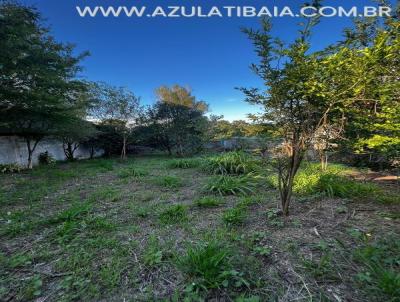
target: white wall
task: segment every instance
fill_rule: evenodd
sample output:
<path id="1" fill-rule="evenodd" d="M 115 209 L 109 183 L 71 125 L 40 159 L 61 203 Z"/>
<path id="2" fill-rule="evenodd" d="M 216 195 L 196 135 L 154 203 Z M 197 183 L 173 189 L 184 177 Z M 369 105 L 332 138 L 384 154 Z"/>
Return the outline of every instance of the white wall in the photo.
<path id="1" fill-rule="evenodd" d="M 27 166 L 27 161 L 28 155 L 26 143 L 24 139 L 16 136 L 0 136 L 0 164 L 5 164 L 16 163 L 23 166 Z M 62 142 L 52 139 L 46 139 L 39 142 L 33 154 L 33 164 L 36 165 L 38 164 L 38 155 L 43 152 L 47 151 L 57 160 L 65 160 L 66 158 L 62 146 Z M 75 157 L 79 159 L 88 158 L 90 157 L 90 150 L 86 148 L 80 146 L 74 153 Z M 97 151 L 95 156 L 99 156 L 103 153 L 101 151 Z"/>

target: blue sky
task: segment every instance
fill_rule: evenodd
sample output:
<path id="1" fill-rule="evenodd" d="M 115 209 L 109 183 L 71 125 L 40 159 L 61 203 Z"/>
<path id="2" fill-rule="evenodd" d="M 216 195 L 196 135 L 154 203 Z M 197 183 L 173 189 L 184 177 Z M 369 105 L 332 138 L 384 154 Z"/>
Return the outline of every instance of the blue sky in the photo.
<path id="1" fill-rule="evenodd" d="M 229 120 L 245 118 L 247 113 L 256 112 L 257 108 L 243 102 L 243 95 L 234 88 L 240 86 L 251 87 L 262 87 L 262 83 L 249 68 L 250 64 L 257 61 L 252 45 L 245 35 L 240 32 L 240 26 L 255 27 L 259 24 L 256 18 L 164 18 L 155 19 L 147 18 L 109 17 L 81 18 L 76 11 L 76 6 L 114 5 L 139 6 L 143 5 L 149 7 L 175 5 L 195 6 L 200 5 L 206 8 L 211 6 L 240 5 L 279 7 L 287 5 L 294 10 L 304 2 L 300 0 L 213 0 L 85 0 L 22 0 L 23 3 L 34 5 L 41 11 L 57 40 L 75 43 L 78 51 L 90 50 L 91 55 L 82 62 L 84 69 L 81 75 L 88 80 L 103 81 L 120 86 L 125 86 L 141 97 L 144 104 L 151 104 L 154 100 L 154 90 L 157 86 L 178 84 L 191 87 L 195 96 L 209 103 L 213 114 L 222 114 Z M 340 39 L 343 27 L 351 25 L 351 18 L 324 18 L 316 28 L 313 37 L 313 47 L 318 49 Z M 300 19 L 285 17 L 273 19 L 274 28 L 273 32 L 283 40 L 290 41 L 296 36 Z M 363 0 L 325 1 L 324 5 L 341 5 L 345 7 L 371 5 L 371 1 Z"/>

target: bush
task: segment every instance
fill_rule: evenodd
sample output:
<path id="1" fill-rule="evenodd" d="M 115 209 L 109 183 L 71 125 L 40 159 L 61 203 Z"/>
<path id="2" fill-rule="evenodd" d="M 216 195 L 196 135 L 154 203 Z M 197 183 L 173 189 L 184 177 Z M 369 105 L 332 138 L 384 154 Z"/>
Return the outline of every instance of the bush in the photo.
<path id="1" fill-rule="evenodd" d="M 196 200 L 195 203 L 198 207 L 214 207 L 218 206 L 223 202 L 221 199 L 213 197 L 207 196 Z"/>
<path id="2" fill-rule="evenodd" d="M 255 171 L 256 165 L 254 160 L 249 155 L 245 153 L 240 151 L 234 152 L 229 152 L 219 155 L 207 158 L 203 167 L 205 170 L 214 174 L 246 174 L 250 172 Z"/>
<path id="3" fill-rule="evenodd" d="M 23 169 L 24 168 L 15 163 L 11 163 L 13 164 L 0 164 L 0 173 L 17 173 L 22 171 Z"/>
<path id="4" fill-rule="evenodd" d="M 208 192 L 215 193 L 222 195 L 246 195 L 252 193 L 257 185 L 257 181 L 253 175 L 249 174 L 247 175 L 234 177 L 234 176 L 223 175 L 211 178 L 207 185 L 203 188 Z"/>
<path id="5" fill-rule="evenodd" d="M 187 208 L 182 205 L 172 205 L 159 214 L 159 218 L 162 223 L 167 224 L 172 224 L 187 221 L 188 217 L 187 216 Z"/>
<path id="6" fill-rule="evenodd" d="M 167 167 L 172 168 L 179 168 L 183 169 L 194 168 L 199 166 L 201 162 L 200 159 L 196 158 L 190 158 L 188 159 L 175 159 L 168 161 L 167 166 Z"/>
<path id="7" fill-rule="evenodd" d="M 189 277 L 191 282 L 186 291 L 190 292 L 197 291 L 206 291 L 209 289 L 228 287 L 234 283 L 236 288 L 244 285 L 248 285 L 246 281 L 238 271 L 234 270 L 231 261 L 231 253 L 227 248 L 215 242 L 210 242 L 202 245 L 199 245 L 188 248 L 186 254 L 179 260 L 178 265 Z"/>
<path id="8" fill-rule="evenodd" d="M 46 165 L 52 164 L 55 163 L 55 160 L 53 156 L 46 151 L 39 154 L 38 157 L 39 164 Z"/>

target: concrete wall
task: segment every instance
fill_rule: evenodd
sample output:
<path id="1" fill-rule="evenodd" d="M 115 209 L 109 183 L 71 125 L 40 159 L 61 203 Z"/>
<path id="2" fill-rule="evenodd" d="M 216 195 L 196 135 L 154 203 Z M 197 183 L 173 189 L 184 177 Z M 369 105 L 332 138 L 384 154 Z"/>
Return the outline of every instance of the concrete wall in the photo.
<path id="1" fill-rule="evenodd" d="M 26 143 L 24 139 L 16 136 L 0 136 L 0 164 L 5 164 L 16 163 L 26 167 L 28 155 Z M 59 141 L 51 139 L 46 139 L 39 142 L 33 154 L 33 164 L 36 165 L 38 164 L 38 155 L 43 152 L 47 151 L 57 160 L 65 160 L 66 158 L 62 147 L 62 143 Z M 90 158 L 90 150 L 81 146 L 75 151 L 75 157 L 79 159 Z M 95 156 L 99 156 L 102 155 L 102 151 L 97 149 Z"/>

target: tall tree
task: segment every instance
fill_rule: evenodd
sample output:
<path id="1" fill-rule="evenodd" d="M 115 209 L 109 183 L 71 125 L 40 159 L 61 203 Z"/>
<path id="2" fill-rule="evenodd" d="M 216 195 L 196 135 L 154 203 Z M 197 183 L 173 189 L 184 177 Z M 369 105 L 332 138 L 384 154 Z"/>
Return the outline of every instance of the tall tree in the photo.
<path id="1" fill-rule="evenodd" d="M 115 127 L 115 131 L 119 133 L 122 137 L 121 158 L 125 159 L 128 142 L 128 139 L 133 127 L 137 125 L 139 116 L 142 109 L 140 105 L 140 98 L 126 88 L 112 86 L 105 83 L 96 83 L 92 85 L 91 92 L 92 108 L 89 112 L 89 115 L 92 119 L 104 122 L 108 120 L 113 121 L 120 121 L 109 123 Z"/>
<path id="2" fill-rule="evenodd" d="M 37 145 L 43 137 L 55 134 L 61 129 L 65 129 L 73 123 L 82 104 L 77 99 L 81 92 L 85 90 L 85 85 L 74 78 L 80 70 L 79 63 L 88 53 L 84 53 L 77 56 L 73 55 L 74 45 L 58 43 L 49 33 L 49 29 L 42 24 L 41 14 L 34 8 L 21 5 L 11 2 L 1 2 L 0 7 L 0 123 L 1 134 L 12 135 L 19 135 L 25 139 L 28 152 L 28 168 L 32 168 L 32 155 Z"/>

